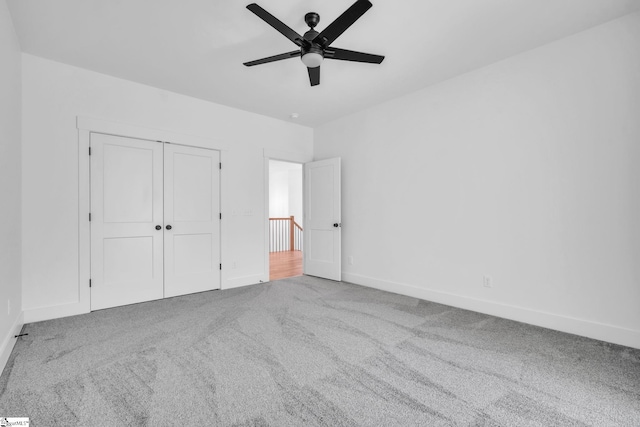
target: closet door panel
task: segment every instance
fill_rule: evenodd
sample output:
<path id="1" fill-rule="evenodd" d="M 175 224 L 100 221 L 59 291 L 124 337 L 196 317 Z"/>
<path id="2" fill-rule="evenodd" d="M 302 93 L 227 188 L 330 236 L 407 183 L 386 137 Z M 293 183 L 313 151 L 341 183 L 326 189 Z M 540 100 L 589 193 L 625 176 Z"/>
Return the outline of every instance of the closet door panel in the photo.
<path id="1" fill-rule="evenodd" d="M 100 134 L 91 134 L 91 276 L 92 280 L 91 297 L 91 309 L 95 310 L 163 298 L 163 231 L 155 228 L 163 223 L 163 148 L 161 143 Z"/>
<path id="2" fill-rule="evenodd" d="M 220 255 L 219 152 L 210 150 L 171 144 L 166 144 L 164 156 L 164 174 L 165 256 L 165 297 L 174 296 L 220 288 Z"/>

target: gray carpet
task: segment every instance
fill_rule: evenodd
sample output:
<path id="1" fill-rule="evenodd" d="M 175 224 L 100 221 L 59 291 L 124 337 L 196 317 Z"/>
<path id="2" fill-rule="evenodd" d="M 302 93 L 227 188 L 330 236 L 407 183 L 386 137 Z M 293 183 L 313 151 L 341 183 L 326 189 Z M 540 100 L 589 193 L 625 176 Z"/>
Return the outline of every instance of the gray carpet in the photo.
<path id="1" fill-rule="evenodd" d="M 368 426 L 640 426 L 640 351 L 350 284 L 300 277 L 256 286 L 197 294 L 95 312 L 90 314 L 25 325 L 28 336 L 19 340 L 0 379 L 0 416 L 29 416 L 32 426 L 103 426 L 120 425 L 178 426 L 299 426 L 303 425 Z"/>

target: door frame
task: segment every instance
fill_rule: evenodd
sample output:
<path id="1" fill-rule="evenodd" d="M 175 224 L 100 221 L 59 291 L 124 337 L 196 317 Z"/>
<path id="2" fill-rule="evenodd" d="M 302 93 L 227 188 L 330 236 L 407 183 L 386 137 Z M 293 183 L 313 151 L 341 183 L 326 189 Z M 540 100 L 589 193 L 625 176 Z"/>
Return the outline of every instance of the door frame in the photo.
<path id="1" fill-rule="evenodd" d="M 89 219 L 90 207 L 90 161 L 89 152 L 91 133 L 96 133 L 175 144 L 220 151 L 220 162 L 224 164 L 228 160 L 230 145 L 228 141 L 218 140 L 192 135 L 93 118 L 85 116 L 77 116 L 76 125 L 78 132 L 78 165 L 79 169 L 78 182 L 78 241 L 79 245 L 78 264 L 78 299 L 62 306 L 56 306 L 45 309 L 39 310 L 39 318 L 46 319 L 82 314 L 90 312 L 90 294 L 89 281 L 91 277 L 90 258 L 91 239 Z M 229 247 L 229 235 L 225 221 L 220 221 L 220 259 L 223 264 Z M 228 204 L 228 195 L 225 191 L 227 175 L 223 167 L 220 171 L 220 206 L 221 212 Z M 221 289 L 225 289 L 227 281 L 227 272 L 223 269 L 220 276 Z"/>
<path id="2" fill-rule="evenodd" d="M 261 282 L 268 282 L 270 273 L 269 220 L 269 160 L 281 161 L 305 165 L 303 164 L 313 161 L 313 155 L 309 153 L 308 155 L 303 154 L 270 149 L 264 149 L 264 181 L 265 185 L 264 190 L 265 195 L 264 200 L 264 219 L 265 223 L 264 230 L 264 262 L 265 270 Z M 304 172 L 303 174 L 303 201 L 304 199 Z M 303 272 L 305 261 L 303 256 Z M 303 218 L 304 216 L 304 205 L 303 207 Z"/>

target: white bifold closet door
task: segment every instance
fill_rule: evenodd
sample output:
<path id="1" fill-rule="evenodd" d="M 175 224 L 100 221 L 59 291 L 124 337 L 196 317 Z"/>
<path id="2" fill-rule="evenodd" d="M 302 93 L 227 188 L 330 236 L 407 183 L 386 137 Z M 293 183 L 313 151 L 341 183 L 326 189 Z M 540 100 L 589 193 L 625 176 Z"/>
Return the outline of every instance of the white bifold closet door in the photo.
<path id="1" fill-rule="evenodd" d="M 219 288 L 220 284 L 219 263 L 219 153 L 216 151 L 102 134 L 91 134 L 91 309 L 95 310 Z"/>
<path id="2" fill-rule="evenodd" d="M 164 214 L 165 224 L 164 243 L 165 259 L 164 296 L 168 297 L 220 288 L 220 274 L 219 179 L 219 152 L 215 151 L 170 144 L 164 144 Z"/>

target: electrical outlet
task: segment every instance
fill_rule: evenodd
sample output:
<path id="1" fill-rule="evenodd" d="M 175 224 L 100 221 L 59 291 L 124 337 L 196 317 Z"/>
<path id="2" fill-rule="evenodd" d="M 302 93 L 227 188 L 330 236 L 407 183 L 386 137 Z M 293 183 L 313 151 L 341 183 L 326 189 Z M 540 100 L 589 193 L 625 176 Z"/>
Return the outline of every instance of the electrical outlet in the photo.
<path id="1" fill-rule="evenodd" d="M 353 256 L 349 256 L 348 259 L 348 264 L 350 265 L 354 265 L 354 258 Z"/>
<path id="2" fill-rule="evenodd" d="M 493 284 L 492 282 L 492 278 L 489 276 L 483 276 L 483 286 L 487 288 L 492 288 Z"/>

